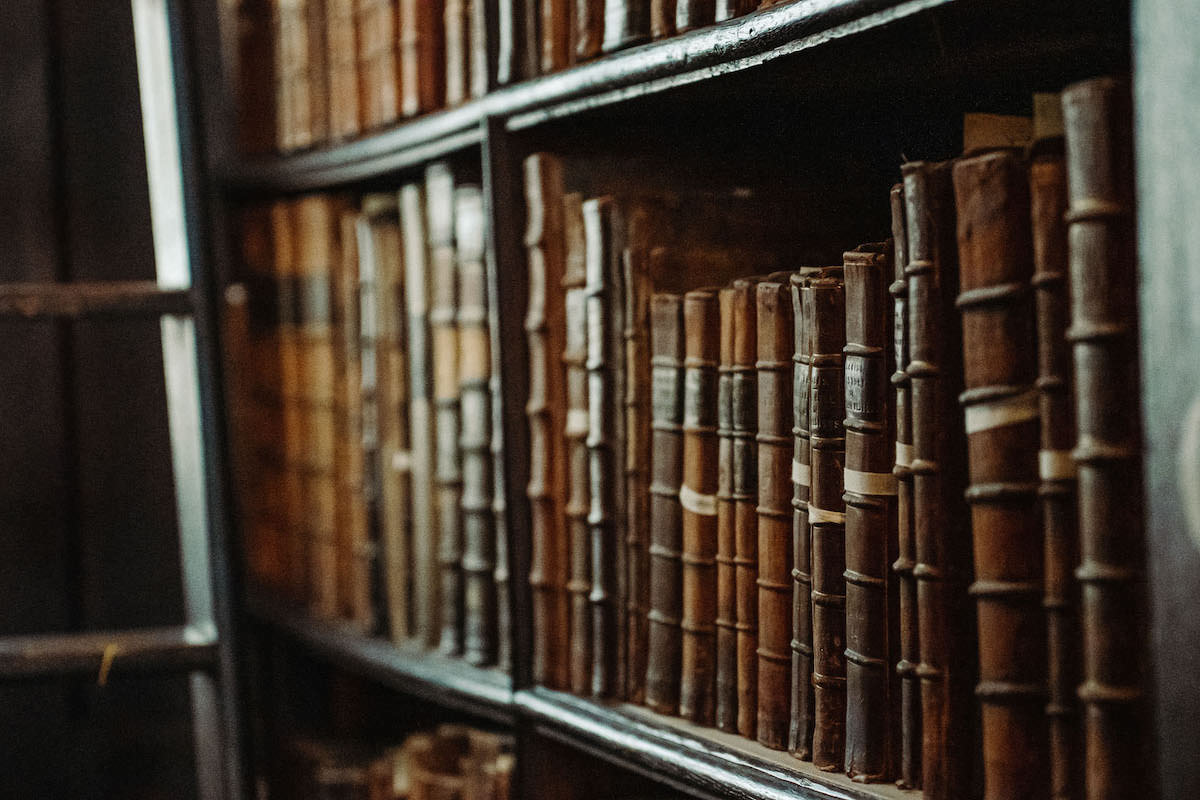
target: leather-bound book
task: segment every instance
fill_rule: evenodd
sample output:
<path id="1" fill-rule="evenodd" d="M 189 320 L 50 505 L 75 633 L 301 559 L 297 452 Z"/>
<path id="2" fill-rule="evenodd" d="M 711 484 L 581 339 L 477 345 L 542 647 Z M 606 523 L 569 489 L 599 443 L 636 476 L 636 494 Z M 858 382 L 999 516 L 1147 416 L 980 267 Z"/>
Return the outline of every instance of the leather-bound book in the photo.
<path id="1" fill-rule="evenodd" d="M 425 216 L 426 205 L 425 188 L 419 181 L 403 185 L 399 193 L 399 207 L 404 259 L 409 401 L 408 406 L 411 495 L 412 542 L 411 561 L 412 591 L 412 636 L 428 646 L 437 645 L 439 633 L 439 583 L 438 536 L 434 386 L 430 316 L 432 284 L 431 263 Z"/>
<path id="2" fill-rule="evenodd" d="M 733 296 L 731 306 L 733 338 L 731 381 L 731 421 L 732 497 L 734 509 L 735 610 L 736 620 L 737 732 L 749 738 L 757 737 L 758 687 L 758 589 L 757 444 L 756 440 L 758 415 L 757 396 L 757 314 L 756 279 L 741 278 L 732 282 Z"/>
<path id="3" fill-rule="evenodd" d="M 757 741 L 773 749 L 784 749 L 788 744 L 792 578 L 791 485 L 792 427 L 791 367 L 793 314 L 788 286 L 785 280 L 769 279 L 756 285 L 758 424 L 757 428 L 758 544 Z"/>
<path id="4" fill-rule="evenodd" d="M 717 584 L 716 611 L 716 696 L 715 727 L 730 732 L 737 732 L 736 560 L 735 507 L 733 488 L 733 400 L 732 396 L 734 336 L 733 308 L 737 291 L 730 285 L 719 291 L 719 356 L 717 386 L 717 431 L 718 443 L 717 462 L 718 472 L 716 498 L 717 526 L 716 564 Z"/>
<path id="5" fill-rule="evenodd" d="M 242 0 L 237 4 L 236 35 L 237 69 L 235 79 L 236 93 L 237 143 L 240 152 L 247 154 L 260 154 L 274 151 L 277 141 L 277 117 L 279 113 L 276 101 L 277 90 L 276 61 L 274 48 L 272 3 L 268 0 Z"/>
<path id="6" fill-rule="evenodd" d="M 1065 335 L 1070 320 L 1066 210 L 1067 182 L 1060 95 L 1039 93 L 1034 99 L 1034 141 L 1029 176 L 1038 350 L 1038 378 L 1040 429 L 1039 476 L 1044 548 L 1044 605 L 1047 617 L 1048 689 L 1047 713 L 1050 742 L 1050 796 L 1056 800 L 1069 800 L 1082 796 L 1083 786 L 1081 724 L 1076 693 L 1081 671 L 1078 585 L 1073 574 L 1079 562 L 1075 467 L 1070 452 L 1075 442 L 1075 421 L 1070 347 Z"/>
<path id="7" fill-rule="evenodd" d="M 470 97 L 472 78 L 471 58 L 472 54 L 471 20 L 472 0 L 444 0 L 444 22 L 446 63 L 445 70 L 445 102 L 447 106 L 455 106 L 464 102 Z"/>
<path id="8" fill-rule="evenodd" d="M 399 54 L 398 13 L 397 0 L 359 0 L 360 6 L 358 29 L 358 41 L 360 65 L 360 88 L 363 119 L 366 128 L 375 128 L 395 122 L 399 115 L 400 84 L 402 76 Z"/>
<path id="9" fill-rule="evenodd" d="M 571 33 L 575 6 L 568 0 L 537 0 L 538 4 L 539 40 L 540 44 L 539 63 L 541 73 L 546 74 L 566 68 L 572 63 L 573 55 Z"/>
<path id="10" fill-rule="evenodd" d="M 846 319 L 844 357 L 845 445 L 846 449 L 844 470 L 846 591 L 846 710 L 845 772 L 854 780 L 864 782 L 888 780 L 892 766 L 890 742 L 897 704 L 894 665 L 897 645 L 893 622 L 896 617 L 894 584 L 888 572 L 896 557 L 896 520 L 894 462 L 894 433 L 890 381 L 894 365 L 892 305 L 887 294 L 892 271 L 890 241 L 879 245 L 866 245 L 844 255 Z"/>
<path id="11" fill-rule="evenodd" d="M 445 8 L 443 0 L 399 0 L 399 45 L 401 85 L 400 92 L 400 108 L 402 116 L 411 117 L 441 108 L 445 104 L 446 48 L 444 21 Z"/>
<path id="12" fill-rule="evenodd" d="M 497 85 L 504 85 L 535 76 L 537 71 L 529 71 L 526 59 L 526 48 L 532 44 L 540 47 L 540 42 L 537 38 L 536 30 L 526 33 L 526 8 L 530 3 L 541 0 L 498 0 L 495 6 L 496 54 L 495 80 Z"/>
<path id="13" fill-rule="evenodd" d="M 645 703 L 658 713 L 675 714 L 679 711 L 681 666 L 682 570 L 682 510 L 680 494 L 683 478 L 684 327 L 682 298 L 679 294 L 657 293 L 651 298 L 652 406 L 652 479 L 650 487 L 650 599 Z"/>
<path id="14" fill-rule="evenodd" d="M 913 508 L 913 483 L 910 465 L 912 457 L 912 427 L 910 382 L 906 370 L 909 359 L 908 287 L 905 272 L 908 261 L 907 225 L 903 186 L 897 183 L 890 191 L 891 224 L 894 248 L 893 255 L 894 279 L 888 288 L 893 300 L 894 371 L 890 378 L 895 390 L 895 454 L 893 472 L 896 480 L 897 556 L 892 565 L 898 592 L 898 660 L 893 665 L 900 682 L 898 703 L 899 725 L 893 731 L 893 748 L 897 753 L 897 785 L 903 788 L 920 789 L 922 753 L 920 684 L 916 669 L 920 661 L 919 652 L 917 587 L 913 571 L 916 559 Z"/>
<path id="15" fill-rule="evenodd" d="M 459 291 L 455 247 L 454 178 L 448 164 L 436 163 L 426 169 L 426 215 L 430 248 L 431 303 L 429 315 L 432 343 L 436 443 L 435 457 L 440 578 L 440 616 L 439 650 L 449 655 L 459 655 L 462 650 L 463 620 L 463 517 L 461 503 L 463 480 L 460 443 L 459 335 L 457 321 Z"/>
<path id="16" fill-rule="evenodd" d="M 685 293 L 683 307 L 685 342 L 683 421 L 683 482 L 678 493 L 682 514 L 683 545 L 681 554 L 683 599 L 680 698 L 680 716 L 700 724 L 713 725 L 715 718 L 716 600 L 717 500 L 717 368 L 719 357 L 719 308 L 717 291 L 709 289 L 698 289 Z"/>
<path id="17" fill-rule="evenodd" d="M 715 22 L 720 22 L 747 14 L 756 8 L 758 4 L 745 0 L 716 0 L 715 4 L 714 19 Z"/>
<path id="18" fill-rule="evenodd" d="M 675 31 L 676 0 L 650 0 L 650 19 L 651 37 L 656 40 L 674 35 Z"/>
<path id="19" fill-rule="evenodd" d="M 1141 429 L 1136 389 L 1138 385 L 1137 304 L 1131 102 L 1128 79 L 1103 77 L 1070 85 L 1062 94 L 1068 182 L 1068 225 L 1071 324 L 1067 334 L 1074 356 L 1077 443 L 1073 454 L 1077 469 L 1081 564 L 1075 575 L 1082 585 L 1083 681 L 1078 691 L 1085 710 L 1086 796 L 1089 800 L 1113 800 L 1145 793 L 1149 767 L 1146 691 L 1145 590 L 1141 468 Z"/>
<path id="20" fill-rule="evenodd" d="M 464 608 L 463 658 L 474 665 L 492 664 L 496 656 L 495 528 L 492 505 L 494 484 L 491 450 L 491 400 L 489 380 L 491 361 L 488 321 L 487 284 L 484 264 L 485 246 L 485 221 L 482 191 L 478 186 L 460 186 L 455 189 L 454 223 L 458 265 L 459 299 L 457 317 L 459 350 L 460 436 L 462 483 L 463 554 L 462 559 Z"/>
<path id="21" fill-rule="evenodd" d="M 329 78 L 327 55 L 325 0 L 305 0 L 305 37 L 307 56 L 305 71 L 308 88 L 309 116 L 312 135 L 312 144 L 319 144 L 327 141 L 329 134 Z"/>
<path id="22" fill-rule="evenodd" d="M 908 285 L 909 361 L 905 371 L 909 377 L 914 455 L 909 465 L 913 478 L 913 507 L 920 663 L 917 668 L 922 700 L 922 787 L 927 800 L 944 800 L 966 796 L 974 746 L 971 720 L 975 634 L 966 589 L 972 571 L 967 509 L 964 500 L 966 469 L 965 437 L 955 403 L 962 388 L 961 324 L 953 304 L 959 287 L 953 190 L 949 163 L 913 162 L 903 165 L 908 251 L 906 279 Z"/>
<path id="23" fill-rule="evenodd" d="M 620 660 L 618 655 L 621 633 L 618 618 L 620 604 L 619 575 L 619 553 L 622 533 L 620 497 L 623 472 L 620 401 L 622 396 L 618 362 L 622 348 L 620 237 L 614 229 L 619 214 L 611 197 L 599 197 L 582 203 L 586 249 L 588 415 L 589 419 L 587 443 L 590 498 L 588 524 L 591 536 L 591 586 L 589 600 L 592 611 L 592 671 L 591 694 L 600 698 L 619 695 Z"/>
<path id="24" fill-rule="evenodd" d="M 328 73 L 328 118 L 329 140 L 338 141 L 354 137 L 360 132 L 358 81 L 358 51 L 354 0 L 325 0 L 326 44 L 326 61 Z"/>
<path id="25" fill-rule="evenodd" d="M 470 44 L 468 89 L 470 98 L 479 98 L 486 94 L 495 84 L 495 70 L 494 57 L 489 55 L 488 31 L 491 21 L 488 16 L 495 13 L 495 4 L 485 0 L 467 0 L 469 7 L 469 46 Z"/>
<path id="26" fill-rule="evenodd" d="M 604 0 L 603 52 L 610 52 L 647 41 L 651 35 L 650 12 L 650 0 Z"/>
<path id="27" fill-rule="evenodd" d="M 1016 797 L 1047 797 L 1046 676 L 1045 623 L 1041 606 L 1043 549 L 1039 510 L 1036 502 L 1039 425 L 1035 377 L 1029 188 L 1026 163 L 1016 151 L 1003 149 L 958 159 L 953 171 L 958 227 L 960 292 L 957 303 L 962 315 L 965 389 L 961 396 L 968 442 L 971 511 L 975 556 L 975 579 L 970 591 L 977 604 L 980 674 L 976 694 L 981 706 L 985 797 L 993 799 Z"/>
<path id="28" fill-rule="evenodd" d="M 574 10 L 572 32 L 574 40 L 574 62 L 587 61 L 601 53 L 603 44 L 605 23 L 605 0 L 573 0 Z"/>
<path id="29" fill-rule="evenodd" d="M 587 445 L 589 393 L 587 369 L 588 316 L 586 278 L 586 249 L 581 195 L 569 192 L 563 199 L 564 217 L 565 262 L 563 279 L 565 336 L 562 360 L 567 407 L 563 438 L 566 466 L 567 497 L 565 510 L 569 551 L 568 590 L 570 605 L 570 639 L 569 684 L 571 691 L 580 695 L 590 694 L 592 663 L 592 618 L 589 597 L 591 589 L 591 540 L 588 517 L 590 507 L 589 458 Z"/>
<path id="30" fill-rule="evenodd" d="M 715 20 L 715 0 L 676 0 L 675 13 L 675 32 L 680 33 L 713 24 Z"/>
<path id="31" fill-rule="evenodd" d="M 559 159 L 546 153 L 536 153 L 525 159 L 524 168 L 527 225 L 525 233 L 529 274 L 529 297 L 525 325 L 529 357 L 529 392 L 526 408 L 530 432 L 530 480 L 526 490 L 530 505 L 531 562 L 529 579 L 533 603 L 533 681 L 556 689 L 568 687 L 569 614 L 567 589 L 568 553 L 565 509 L 566 493 L 566 391 L 561 361 L 565 346 L 565 311 L 562 285 L 566 258 L 565 245 L 562 165 Z"/>

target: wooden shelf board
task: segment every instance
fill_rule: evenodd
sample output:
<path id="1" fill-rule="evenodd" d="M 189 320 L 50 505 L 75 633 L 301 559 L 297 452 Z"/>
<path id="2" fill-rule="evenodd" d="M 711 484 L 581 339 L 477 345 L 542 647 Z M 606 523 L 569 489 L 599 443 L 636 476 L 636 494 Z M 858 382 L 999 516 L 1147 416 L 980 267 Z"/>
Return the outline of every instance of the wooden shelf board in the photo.
<path id="1" fill-rule="evenodd" d="M 443 706 L 508 725 L 514 722 L 510 676 L 496 669 L 479 668 L 416 646 L 398 646 L 382 638 L 366 636 L 350 624 L 342 621 L 314 619 L 307 614 L 261 594 L 254 594 L 247 597 L 248 612 L 253 619 L 305 645 L 310 651 L 342 668 L 409 695 Z"/>

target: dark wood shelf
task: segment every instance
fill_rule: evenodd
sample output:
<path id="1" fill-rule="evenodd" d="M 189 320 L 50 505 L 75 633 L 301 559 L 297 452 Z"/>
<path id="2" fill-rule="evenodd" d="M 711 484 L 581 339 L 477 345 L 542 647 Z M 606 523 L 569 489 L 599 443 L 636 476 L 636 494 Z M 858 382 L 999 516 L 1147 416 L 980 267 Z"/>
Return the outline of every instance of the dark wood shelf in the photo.
<path id="1" fill-rule="evenodd" d="M 366 636 L 349 624 L 332 620 L 319 620 L 272 598 L 257 593 L 247 596 L 247 610 L 252 619 L 302 644 L 312 653 L 350 672 L 370 679 L 408 695 L 442 706 L 507 725 L 512 725 L 515 719 L 510 677 L 499 670 L 474 667 L 462 661 L 416 647 L 398 646 L 385 639 Z"/>

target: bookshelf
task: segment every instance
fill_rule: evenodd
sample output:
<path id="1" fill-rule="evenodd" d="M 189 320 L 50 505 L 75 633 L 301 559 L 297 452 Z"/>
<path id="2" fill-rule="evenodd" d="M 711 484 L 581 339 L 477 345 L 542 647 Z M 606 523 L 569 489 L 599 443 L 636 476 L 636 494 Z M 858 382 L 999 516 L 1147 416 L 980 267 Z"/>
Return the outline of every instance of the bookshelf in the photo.
<path id="1" fill-rule="evenodd" d="M 526 292 L 521 161 L 530 152 L 554 150 L 608 167 L 678 159 L 718 169 L 804 174 L 814 189 L 828 188 L 845 205 L 864 195 L 882 199 L 874 209 L 859 211 L 854 224 L 884 229 L 886 188 L 897 174 L 904 147 L 946 155 L 963 110 L 1018 108 L 1034 89 L 1059 87 L 1074 79 L 1130 68 L 1130 8 L 1123 2 L 1057 4 L 1052 10 L 1027 1 L 957 2 L 950 0 L 797 0 L 711 27 L 619 52 L 561 72 L 501 88 L 479 99 L 343 143 L 290 155 L 241 159 L 230 153 L 227 98 L 215 87 L 202 88 L 207 231 L 218 276 L 229 276 L 231 251 L 224 240 L 229 215 L 243 201 L 316 190 L 391 190 L 435 159 L 449 158 L 479 165 L 490 227 L 486 257 L 489 285 L 501 310 L 490 335 L 500 355 L 515 662 L 511 677 L 423 652 L 403 650 L 337 623 L 317 621 L 248 589 L 243 592 L 243 638 L 282 636 L 328 664 L 426 704 L 515 730 L 520 757 L 537 761 L 537 767 L 518 766 L 520 796 L 537 797 L 532 776 L 570 769 L 548 763 L 562 748 L 645 778 L 660 790 L 713 799 L 845 798 L 891 800 L 921 796 L 890 786 L 857 784 L 736 737 L 657 716 L 637 706 L 599 703 L 532 685 L 529 573 L 528 436 L 524 405 L 528 377 L 523 320 Z M 192 16 L 192 41 L 212 41 L 212 26 L 199 11 Z M 220 75 L 210 47 L 194 49 L 201 74 Z M 847 194 L 830 186 L 842 168 L 865 182 Z M 562 795 L 583 798 L 602 795 L 604 786 L 590 786 Z M 638 141 L 633 162 L 619 152 L 627 140 Z M 843 206 L 835 202 L 822 214 L 831 220 Z M 1170 738 L 1160 718 L 1160 740 Z"/>

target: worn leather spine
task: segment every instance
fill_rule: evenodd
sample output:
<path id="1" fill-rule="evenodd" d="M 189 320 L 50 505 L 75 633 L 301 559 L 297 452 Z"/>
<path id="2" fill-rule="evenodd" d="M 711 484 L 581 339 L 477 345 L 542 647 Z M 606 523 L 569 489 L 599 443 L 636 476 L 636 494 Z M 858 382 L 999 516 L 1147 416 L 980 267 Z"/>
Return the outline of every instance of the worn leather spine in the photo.
<path id="1" fill-rule="evenodd" d="M 470 50 L 469 57 L 468 91 L 470 99 L 476 99 L 483 96 L 495 86 L 495 68 L 494 43 L 489 43 L 489 27 L 495 36 L 494 20 L 488 18 L 495 13 L 496 3 L 489 0 L 467 0 L 469 6 L 468 15 L 468 38 Z"/>
<path id="2" fill-rule="evenodd" d="M 891 242 L 865 246 L 844 254 L 845 284 L 845 313 L 844 382 L 846 455 L 844 472 L 846 592 L 846 711 L 845 772 L 853 779 L 864 783 L 888 780 L 892 769 L 893 708 L 897 706 L 895 671 L 895 580 L 888 571 L 896 556 L 896 519 L 894 463 L 894 422 L 889 381 L 894 367 L 893 322 L 888 286 L 892 270 Z"/>
<path id="3" fill-rule="evenodd" d="M 656 40 L 674 35 L 675 31 L 676 0 L 650 0 L 650 17 L 651 37 Z"/>
<path id="4" fill-rule="evenodd" d="M 304 4 L 305 24 L 306 31 L 304 37 L 307 53 L 305 76 L 308 87 L 309 119 L 311 128 L 312 144 L 321 144 L 329 139 L 329 76 L 327 62 L 326 20 L 324 6 L 326 0 L 306 0 Z"/>
<path id="5" fill-rule="evenodd" d="M 903 186 L 897 183 L 890 191 L 891 223 L 894 249 L 893 254 L 894 279 L 889 288 L 893 303 L 894 370 L 890 380 L 894 387 L 895 419 L 895 452 L 893 474 L 896 479 L 897 555 L 892 567 L 898 589 L 899 651 L 894 667 L 900 682 L 898 706 L 899 724 L 894 733 L 898 751 L 896 783 L 902 788 L 916 789 L 921 787 L 922 740 L 920 686 L 917 669 L 920 662 L 919 647 L 917 584 L 913 573 L 916 558 L 913 494 L 913 478 L 910 466 L 912 455 L 911 387 L 906 369 L 909 359 L 908 286 L 905 272 L 908 261 L 907 225 Z"/>
<path id="6" fill-rule="evenodd" d="M 426 169 L 426 205 L 431 264 L 432 300 L 429 317 L 432 339 L 435 408 L 437 504 L 440 580 L 440 629 L 438 648 L 447 655 L 460 655 L 462 651 L 463 621 L 463 517 L 461 505 L 463 482 L 460 445 L 459 336 L 457 322 L 459 289 L 454 237 L 454 178 L 447 164 L 437 163 Z"/>
<path id="7" fill-rule="evenodd" d="M 444 23 L 445 9 L 444 0 L 399 0 L 399 48 L 401 68 L 400 108 L 402 116 L 411 117 L 441 108 L 445 104 L 447 55 Z"/>
<path id="8" fill-rule="evenodd" d="M 574 62 L 590 60 L 601 53 L 603 44 L 605 23 L 605 0 L 573 0 L 573 20 L 572 33 L 574 37 Z"/>
<path id="9" fill-rule="evenodd" d="M 957 419 L 956 399 L 962 387 L 961 327 L 953 304 L 958 288 L 958 269 L 950 163 L 910 162 L 903 166 L 909 259 L 905 272 L 908 286 L 909 360 L 907 367 L 912 403 L 914 529 L 920 662 L 916 670 L 921 685 L 922 721 L 922 786 L 926 800 L 944 800 L 965 796 L 975 744 L 971 721 L 972 657 L 975 635 L 965 588 L 972 570 L 965 500 L 965 437 Z"/>
<path id="10" fill-rule="evenodd" d="M 651 0 L 604 0 L 604 34 L 602 48 L 604 52 L 611 52 L 650 40 L 651 31 L 650 18 Z"/>
<path id="11" fill-rule="evenodd" d="M 1083 678 L 1078 693 L 1084 708 L 1086 752 L 1086 797 L 1090 800 L 1112 800 L 1145 794 L 1149 767 L 1146 691 L 1145 594 L 1140 417 L 1135 388 L 1139 385 L 1137 330 L 1137 301 L 1131 101 L 1128 79 L 1103 77 L 1070 85 L 1062 94 L 1068 182 L 1068 231 L 1072 321 L 1067 333 L 1074 357 L 1077 442 L 1073 454 L 1077 469 L 1081 560 L 1076 576 L 1082 586 Z"/>
<path id="12" fill-rule="evenodd" d="M 758 638 L 757 741 L 773 749 L 784 749 L 788 744 L 792 577 L 790 464 L 793 447 L 791 432 L 792 397 L 790 380 L 793 314 L 786 282 L 774 279 L 756 285 L 758 410 L 757 446 L 758 521 Z"/>
<path id="13" fill-rule="evenodd" d="M 573 52 L 571 34 L 574 5 L 568 0 L 539 0 L 540 48 L 540 70 L 544 75 L 567 67 L 572 61 Z"/>
<path id="14" fill-rule="evenodd" d="M 737 292 L 731 285 L 719 291 L 719 356 L 717 386 L 717 435 L 718 439 L 716 508 L 717 516 L 716 574 L 716 680 L 715 727 L 730 732 L 737 732 L 736 566 L 735 519 L 736 514 L 733 490 L 733 400 L 732 396 L 734 333 L 733 308 Z"/>
<path id="15" fill-rule="evenodd" d="M 357 29 L 360 64 L 360 94 L 364 128 L 377 128 L 394 122 L 400 114 L 400 88 L 403 81 L 401 60 L 398 9 L 396 0 L 360 0 L 359 24 Z"/>
<path id="16" fill-rule="evenodd" d="M 275 151 L 277 139 L 277 118 L 282 110 L 277 106 L 278 82 L 276 72 L 272 4 L 269 0 L 244 0 L 236 6 L 236 56 L 237 64 L 235 101 L 238 151 L 244 154 L 262 154 Z"/>
<path id="17" fill-rule="evenodd" d="M 1079 587 L 1073 573 L 1079 564 L 1079 537 L 1076 507 L 1077 482 L 1070 452 L 1076 440 L 1071 351 L 1065 335 L 1070 320 L 1066 210 L 1067 206 L 1067 181 L 1060 97 L 1055 93 L 1035 102 L 1035 130 L 1041 129 L 1031 151 L 1030 196 L 1038 350 L 1038 387 L 1041 428 L 1039 466 L 1041 508 L 1044 537 L 1044 605 L 1047 619 L 1048 697 L 1046 712 L 1049 724 L 1051 797 L 1055 800 L 1074 800 L 1083 794 L 1081 722 L 1076 688 L 1080 679 Z"/>
<path id="18" fill-rule="evenodd" d="M 460 105 L 471 96 L 472 71 L 471 0 L 444 0 L 443 20 L 445 39 L 445 104 L 449 107 Z"/>
<path id="19" fill-rule="evenodd" d="M 358 81 L 358 52 L 355 14 L 355 0 L 325 0 L 324 6 L 326 31 L 327 99 L 329 140 L 339 141 L 354 137 L 360 132 Z"/>
<path id="20" fill-rule="evenodd" d="M 675 17 L 675 31 L 679 33 L 713 24 L 715 20 L 715 0 L 676 0 Z"/>
<path id="21" fill-rule="evenodd" d="M 537 152 L 524 161 L 527 220 L 525 235 L 529 269 L 529 298 L 525 324 L 529 356 L 530 385 L 526 409 L 530 431 L 530 479 L 527 489 L 531 513 L 531 558 L 529 579 L 533 602 L 533 679 L 537 684 L 559 689 L 568 687 L 569 627 L 567 585 L 565 442 L 566 393 L 561 361 L 565 345 L 565 314 L 562 285 L 564 273 L 565 254 L 562 164 L 555 156 Z"/>
<path id="22" fill-rule="evenodd" d="M 985 797 L 991 800 L 1016 797 L 1048 797 L 1047 765 L 1045 620 L 1041 605 L 1043 586 L 1043 538 L 1037 499 L 1039 428 L 1035 376 L 1029 188 L 1026 161 L 1013 150 L 998 150 L 958 160 L 953 169 L 961 279 L 957 305 L 962 313 L 965 390 L 961 396 L 968 442 L 970 484 L 966 499 L 970 502 L 975 555 L 975 580 L 970 589 L 977 606 L 980 674 L 975 693 L 981 707 Z"/>
<path id="23" fill-rule="evenodd" d="M 652 470 L 650 492 L 650 599 L 645 703 L 659 713 L 678 714 L 680 702 L 682 590 L 682 507 L 679 500 L 683 477 L 684 328 L 683 298 L 679 294 L 657 293 L 651 297 L 652 409 Z"/>

